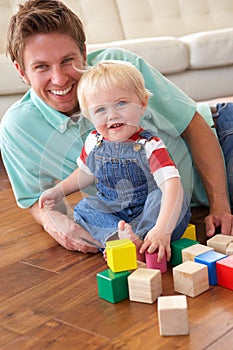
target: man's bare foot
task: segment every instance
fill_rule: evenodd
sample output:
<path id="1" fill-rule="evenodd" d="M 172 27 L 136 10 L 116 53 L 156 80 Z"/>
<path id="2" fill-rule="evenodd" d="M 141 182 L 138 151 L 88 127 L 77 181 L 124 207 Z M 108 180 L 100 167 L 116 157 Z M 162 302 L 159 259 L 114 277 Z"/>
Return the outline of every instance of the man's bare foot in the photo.
<path id="1" fill-rule="evenodd" d="M 139 253 L 139 251 L 143 242 L 133 231 L 131 225 L 127 223 L 123 220 L 120 220 L 118 224 L 118 233 L 119 239 L 129 238 L 135 245 L 136 247 L 137 256 L 137 260 L 144 262 L 145 261 L 145 257 L 144 254 Z"/>

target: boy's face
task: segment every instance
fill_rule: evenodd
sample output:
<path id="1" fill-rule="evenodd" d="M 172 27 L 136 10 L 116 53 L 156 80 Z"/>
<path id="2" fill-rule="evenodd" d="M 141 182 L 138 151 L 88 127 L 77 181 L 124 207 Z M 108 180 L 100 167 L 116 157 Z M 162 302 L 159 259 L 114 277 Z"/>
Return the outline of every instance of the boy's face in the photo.
<path id="1" fill-rule="evenodd" d="M 86 96 L 86 102 L 89 107 L 88 112 L 91 121 L 94 125 L 97 131 L 108 140 L 117 142 L 126 140 L 139 130 L 139 124 L 140 118 L 144 113 L 147 106 L 147 98 L 142 102 L 133 91 L 121 88 L 115 86 L 110 89 L 104 89 L 94 94 Z"/>
<path id="2" fill-rule="evenodd" d="M 38 96 L 51 107 L 67 115 L 70 115 L 77 111 L 78 107 L 77 94 L 77 87 L 81 74 L 75 70 L 73 66 L 80 69 L 84 68 L 86 56 L 85 52 L 82 55 L 75 41 L 69 35 L 56 32 L 52 33 L 46 34 L 36 34 L 28 38 L 23 55 L 25 71 L 24 72 L 16 61 L 15 65 L 24 81 L 31 86 Z"/>

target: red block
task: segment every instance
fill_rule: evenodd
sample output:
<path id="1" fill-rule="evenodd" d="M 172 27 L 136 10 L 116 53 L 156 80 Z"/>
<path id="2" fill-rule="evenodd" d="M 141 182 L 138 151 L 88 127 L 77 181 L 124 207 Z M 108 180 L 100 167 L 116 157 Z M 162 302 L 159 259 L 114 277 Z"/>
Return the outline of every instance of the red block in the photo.
<path id="1" fill-rule="evenodd" d="M 158 258 L 158 254 L 157 250 L 156 252 L 151 254 L 146 251 L 145 253 L 146 263 L 147 268 L 156 269 L 158 269 L 163 273 L 167 271 L 167 264 L 166 255 L 165 253 L 162 260 L 159 264 L 157 260 Z"/>
<path id="2" fill-rule="evenodd" d="M 232 255 L 220 260 L 216 262 L 217 281 L 218 285 L 220 285 L 226 288 L 233 290 L 233 255 Z"/>

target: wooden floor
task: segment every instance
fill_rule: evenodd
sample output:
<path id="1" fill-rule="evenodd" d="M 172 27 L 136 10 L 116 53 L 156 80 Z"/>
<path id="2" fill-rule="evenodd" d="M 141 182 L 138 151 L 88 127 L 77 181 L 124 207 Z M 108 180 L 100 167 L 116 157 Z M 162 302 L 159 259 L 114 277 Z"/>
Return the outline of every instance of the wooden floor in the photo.
<path id="1" fill-rule="evenodd" d="M 233 348 L 232 342 L 233 336 L 233 291 L 218 286 L 212 287 L 206 292 L 195 298 L 188 297 L 188 311 L 190 327 L 190 336 L 166 337 L 159 336 L 157 309 L 157 302 L 151 305 L 133 302 L 125 300 L 117 304 L 112 304 L 98 297 L 97 293 L 96 274 L 107 267 L 100 253 L 95 255 L 67 251 L 60 246 L 37 225 L 30 216 L 27 210 L 20 209 L 16 206 L 10 186 L 2 165 L 0 165 L 0 350 L 7 350 L 75 350 L 79 349 L 92 350 L 123 349 L 121 350 L 154 349 L 165 350 L 182 349 L 197 350 L 204 349 L 213 350 L 222 349 L 227 350 Z M 174 291 L 171 270 L 162 275 L 163 285 L 163 295 L 174 295 Z M 197 212 L 196 218 L 201 227 L 200 219 L 203 211 Z M 75 203 L 75 197 L 71 197 L 71 203 Z"/>

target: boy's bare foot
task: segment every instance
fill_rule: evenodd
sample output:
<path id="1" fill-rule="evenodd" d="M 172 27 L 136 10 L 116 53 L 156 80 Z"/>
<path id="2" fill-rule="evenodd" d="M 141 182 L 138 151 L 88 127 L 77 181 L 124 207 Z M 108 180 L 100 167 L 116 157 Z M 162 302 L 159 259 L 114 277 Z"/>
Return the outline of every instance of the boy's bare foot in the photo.
<path id="1" fill-rule="evenodd" d="M 136 247 L 137 256 L 137 260 L 144 262 L 145 261 L 145 257 L 144 254 L 139 253 L 139 251 L 143 242 L 133 231 L 131 225 L 127 223 L 123 220 L 120 220 L 118 224 L 118 233 L 119 239 L 129 238 L 135 245 Z"/>

